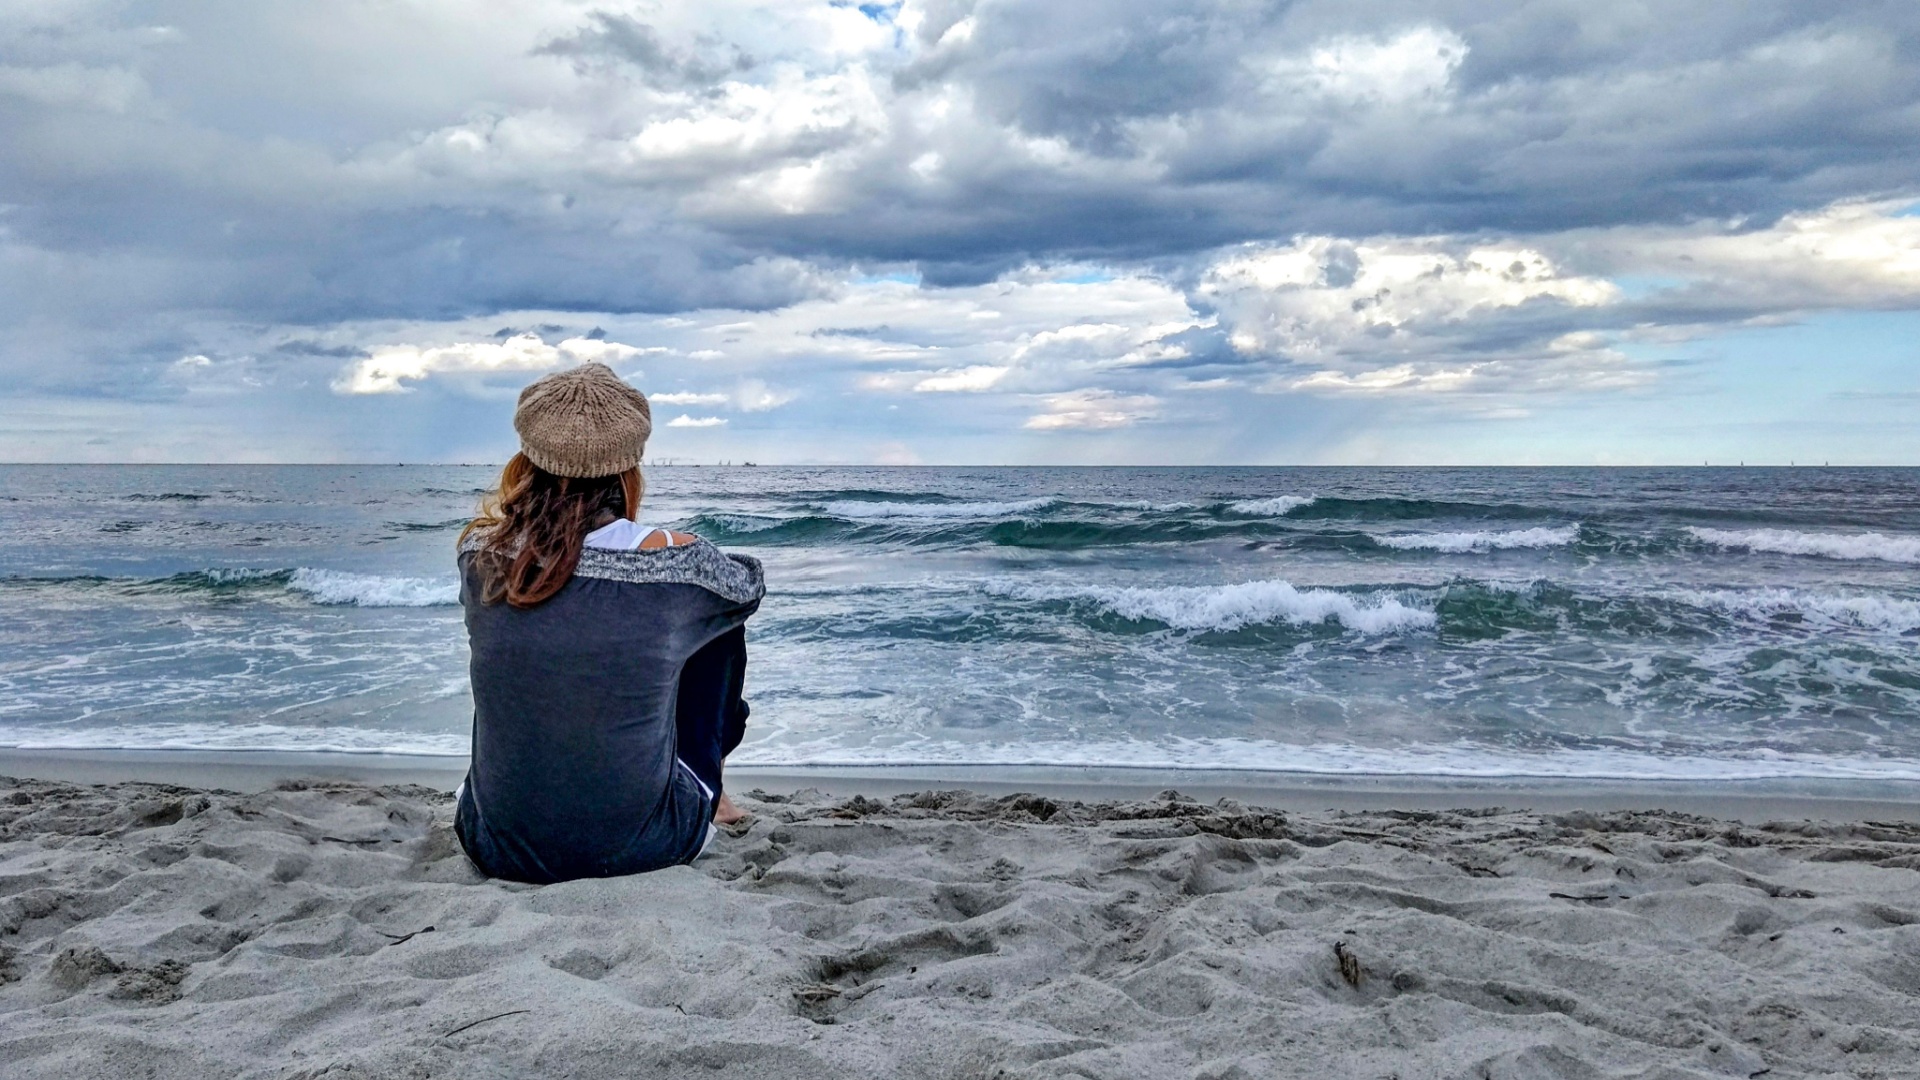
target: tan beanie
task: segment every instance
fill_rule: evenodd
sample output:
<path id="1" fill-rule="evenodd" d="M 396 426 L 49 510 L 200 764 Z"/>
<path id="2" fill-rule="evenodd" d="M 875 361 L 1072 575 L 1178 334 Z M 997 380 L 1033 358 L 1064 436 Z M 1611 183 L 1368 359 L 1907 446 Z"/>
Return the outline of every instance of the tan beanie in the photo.
<path id="1" fill-rule="evenodd" d="M 555 475 L 581 479 L 619 474 L 638 465 L 651 432 L 650 409 L 646 398 L 602 363 L 587 363 L 543 377 L 526 387 L 520 394 L 513 424 L 521 439 L 522 452 L 538 467 Z"/>

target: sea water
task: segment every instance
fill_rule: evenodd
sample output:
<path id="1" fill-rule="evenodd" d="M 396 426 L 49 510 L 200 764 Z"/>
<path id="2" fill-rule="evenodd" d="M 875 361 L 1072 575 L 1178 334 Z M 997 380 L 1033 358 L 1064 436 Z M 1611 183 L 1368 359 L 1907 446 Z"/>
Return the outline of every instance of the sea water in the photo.
<path id="1" fill-rule="evenodd" d="M 674 468 L 649 469 L 644 520 L 695 532 L 766 562 L 769 593 L 749 631 L 751 730 L 735 761 L 763 764 L 1070 764 L 1469 776 L 1920 779 L 1920 469 Z M 481 467 L 180 467 L 0 466 L 0 745 L 17 747 L 263 749 L 464 754 L 472 713 L 452 545 L 496 471 Z"/>

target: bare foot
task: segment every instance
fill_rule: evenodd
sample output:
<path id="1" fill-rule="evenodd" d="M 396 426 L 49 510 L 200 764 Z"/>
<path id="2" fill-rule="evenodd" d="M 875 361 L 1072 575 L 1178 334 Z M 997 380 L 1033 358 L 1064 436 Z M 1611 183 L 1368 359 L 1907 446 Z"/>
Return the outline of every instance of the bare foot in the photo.
<path id="1" fill-rule="evenodd" d="M 714 823 L 723 826 L 728 826 L 738 823 L 751 815 L 734 804 L 728 795 L 722 793 L 715 808 Z"/>

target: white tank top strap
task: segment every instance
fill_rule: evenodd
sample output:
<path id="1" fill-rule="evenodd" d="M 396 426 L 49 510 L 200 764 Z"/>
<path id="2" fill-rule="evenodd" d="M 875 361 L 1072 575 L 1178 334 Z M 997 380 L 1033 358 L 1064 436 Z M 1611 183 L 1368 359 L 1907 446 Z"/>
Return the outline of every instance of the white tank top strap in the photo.
<path id="1" fill-rule="evenodd" d="M 672 531 L 657 527 L 645 528 L 628 519 L 618 519 L 605 526 L 588 533 L 584 540 L 585 547 L 612 550 L 637 550 L 650 540 L 655 533 L 662 534 L 667 547 L 679 546 Z"/>

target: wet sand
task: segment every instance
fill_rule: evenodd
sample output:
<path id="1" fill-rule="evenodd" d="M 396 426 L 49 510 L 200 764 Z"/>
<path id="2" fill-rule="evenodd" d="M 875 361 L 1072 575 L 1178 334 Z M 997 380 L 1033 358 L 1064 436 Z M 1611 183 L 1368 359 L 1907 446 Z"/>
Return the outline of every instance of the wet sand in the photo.
<path id="1" fill-rule="evenodd" d="M 1084 801 L 1150 798 L 1171 785 L 1202 802 L 1226 798 L 1290 811 L 1371 810 L 1515 809 L 1554 813 L 1584 810 L 1664 809 L 1755 824 L 1786 819 L 1920 821 L 1920 782 L 1793 779 L 1746 781 L 1642 781 L 1529 777 L 1454 778 L 1356 774 L 1322 775 L 1251 770 L 1167 770 L 1105 767 L 943 766 L 901 767 L 729 765 L 729 785 L 783 792 L 813 788 L 832 795 L 884 797 L 927 790 L 962 789 L 993 795 L 1032 793 Z M 0 747 L 0 775 L 93 784 L 139 781 L 249 792 L 264 791 L 286 781 L 320 779 L 372 785 L 414 784 L 451 792 L 466 774 L 465 757 L 411 755 L 183 750 L 25 750 Z"/>

